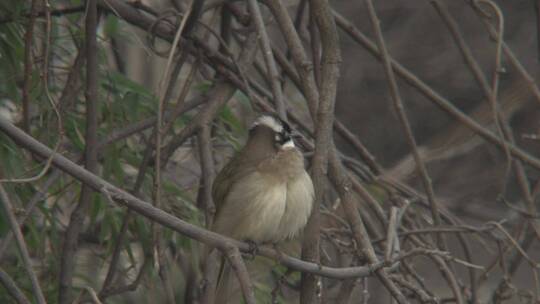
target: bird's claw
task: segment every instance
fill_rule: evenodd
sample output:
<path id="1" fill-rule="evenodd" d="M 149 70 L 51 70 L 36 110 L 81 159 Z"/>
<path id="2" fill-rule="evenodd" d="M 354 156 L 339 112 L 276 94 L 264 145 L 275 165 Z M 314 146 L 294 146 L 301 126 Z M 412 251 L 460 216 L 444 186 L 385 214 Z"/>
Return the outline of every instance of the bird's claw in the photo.
<path id="1" fill-rule="evenodd" d="M 259 250 L 258 246 L 255 242 L 251 240 L 247 240 L 246 242 L 249 246 L 248 251 L 245 253 L 246 259 L 252 260 L 254 259 L 256 255 L 258 255 Z"/>

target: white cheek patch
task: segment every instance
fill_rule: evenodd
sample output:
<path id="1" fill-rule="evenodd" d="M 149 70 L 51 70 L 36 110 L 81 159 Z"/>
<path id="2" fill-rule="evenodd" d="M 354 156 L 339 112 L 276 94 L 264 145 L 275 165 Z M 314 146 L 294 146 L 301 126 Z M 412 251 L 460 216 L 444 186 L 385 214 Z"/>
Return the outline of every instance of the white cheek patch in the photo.
<path id="1" fill-rule="evenodd" d="M 266 126 L 270 128 L 277 133 L 281 133 L 283 131 L 283 127 L 282 124 L 273 117 L 269 116 L 261 116 L 254 122 L 253 126 L 262 125 Z"/>
<path id="2" fill-rule="evenodd" d="M 281 149 L 284 149 L 295 148 L 295 145 L 292 139 L 290 139 L 284 143 L 281 147 Z"/>

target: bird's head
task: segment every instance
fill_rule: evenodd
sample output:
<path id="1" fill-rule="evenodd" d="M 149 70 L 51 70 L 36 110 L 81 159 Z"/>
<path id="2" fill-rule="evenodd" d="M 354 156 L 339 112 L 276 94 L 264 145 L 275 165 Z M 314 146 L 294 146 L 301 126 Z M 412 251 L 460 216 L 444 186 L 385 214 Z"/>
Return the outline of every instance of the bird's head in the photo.
<path id="1" fill-rule="evenodd" d="M 292 148 L 295 148 L 293 137 L 293 133 L 289 124 L 278 117 L 277 115 L 269 113 L 264 113 L 257 118 L 252 125 L 250 129 L 250 138 L 263 136 L 272 141 L 275 148 L 279 150 L 284 150 Z"/>

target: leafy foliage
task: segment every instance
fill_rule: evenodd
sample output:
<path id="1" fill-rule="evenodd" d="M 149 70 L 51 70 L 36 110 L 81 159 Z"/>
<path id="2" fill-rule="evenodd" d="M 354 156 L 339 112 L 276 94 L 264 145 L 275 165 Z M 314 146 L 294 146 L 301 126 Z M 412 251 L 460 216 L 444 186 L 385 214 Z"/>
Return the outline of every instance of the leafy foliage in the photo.
<path id="1" fill-rule="evenodd" d="M 42 30 L 46 20 L 38 17 L 32 42 L 32 65 L 30 90 L 31 116 L 31 134 L 52 148 L 60 139 L 62 143 L 59 152 L 74 160 L 80 159 L 85 147 L 85 108 L 84 91 L 85 71 L 84 64 L 77 69 L 75 59 L 80 52 L 84 52 L 83 10 L 51 19 L 49 67 L 43 67 L 43 45 L 47 33 Z M 26 241 L 32 254 L 39 262 L 39 273 L 47 299 L 52 303 L 57 301 L 58 290 L 57 277 L 64 233 L 69 215 L 80 194 L 80 184 L 64 175 L 46 189 L 42 188 L 43 183 L 52 176 L 48 173 L 36 182 L 29 184 L 5 184 L 13 201 L 22 215 L 28 203 L 40 191 L 44 191 L 44 196 L 23 226 Z M 98 39 L 99 43 L 99 140 L 103 140 L 116 131 L 156 115 L 158 99 L 151 85 L 142 83 L 114 68 L 110 63 L 112 56 L 111 39 L 120 39 L 130 47 L 140 48 L 142 39 L 133 30 L 113 14 L 104 14 L 102 18 Z M 21 91 L 24 73 L 25 35 L 30 1 L 9 0 L 0 2 L 1 19 L 9 20 L 0 24 L 0 114 L 20 125 L 22 117 Z M 91 273 L 78 272 L 76 287 L 91 285 L 98 290 L 117 242 L 126 210 L 113 205 L 105 196 L 95 193 L 93 197 L 79 242 L 78 268 L 92 265 L 96 266 Z M 100 175 L 107 180 L 128 189 L 135 183 L 138 168 L 143 161 L 146 142 L 152 139 L 151 125 L 141 131 L 103 147 L 101 154 Z M 152 225 L 144 218 L 131 216 L 128 224 L 119 275 L 134 279 L 144 260 L 153 258 L 151 252 L 155 243 Z M 0 164 L 2 176 L 19 178 L 35 176 L 43 169 L 44 160 L 32 157 L 4 135 L 0 133 Z M 184 219 L 198 225 L 204 222 L 195 201 L 197 190 L 193 185 L 186 188 L 175 181 L 164 180 L 163 187 L 168 210 L 172 210 Z M 174 247 L 175 251 L 198 252 L 190 240 L 165 230 L 161 236 L 163 243 Z M 31 299 L 30 284 L 20 263 L 14 263 L 5 269 Z M 233 112 L 226 107 L 220 116 L 230 128 L 227 134 L 242 134 L 243 130 Z M 144 198 L 152 198 L 154 173 L 150 168 L 143 177 L 142 187 L 135 189 Z M 53 104 L 62 112 L 62 137 L 57 125 L 57 117 L 45 90 L 43 78 L 45 70 L 49 78 L 47 84 Z M 9 228 L 4 214 L 0 210 L 0 238 L 5 236 Z M 195 85 L 196 92 L 205 93 L 213 84 L 203 80 Z M 144 274 L 146 282 L 157 280 L 158 274 L 147 267 Z M 175 122 L 175 128 L 181 128 L 190 115 L 186 114 Z M 16 260 L 16 246 L 10 246 L 8 256 Z M 0 292 L 0 302 L 6 303 L 12 300 L 6 295 Z M 73 87 L 66 86 L 70 77 L 78 78 Z M 72 94 L 72 99 L 59 104 L 65 94 Z M 82 5 L 82 1 L 70 1 L 72 6 Z M 123 302 L 123 297 L 114 297 L 115 301 Z M 89 253 L 84 248 L 94 248 Z M 157 288 L 147 284 L 146 288 Z"/>

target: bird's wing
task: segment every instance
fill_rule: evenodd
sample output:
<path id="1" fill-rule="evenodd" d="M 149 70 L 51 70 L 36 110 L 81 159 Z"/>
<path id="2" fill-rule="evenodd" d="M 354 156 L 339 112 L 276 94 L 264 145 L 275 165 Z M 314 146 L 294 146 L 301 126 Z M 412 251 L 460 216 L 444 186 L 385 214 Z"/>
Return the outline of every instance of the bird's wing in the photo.
<path id="1" fill-rule="evenodd" d="M 227 303 L 230 298 L 231 298 L 232 294 L 231 294 L 234 287 L 234 279 L 232 270 L 228 260 L 222 255 L 220 259 L 220 265 L 218 274 L 216 282 L 215 299 L 215 304 L 220 304 Z"/>
<path id="2" fill-rule="evenodd" d="M 222 206 L 229 191 L 235 179 L 235 175 L 237 175 L 236 165 L 238 157 L 234 157 L 218 174 L 215 179 L 212 188 L 212 197 L 217 210 L 215 211 L 219 212 L 219 210 Z"/>
<path id="3" fill-rule="evenodd" d="M 250 166 L 245 163 L 241 166 L 239 166 L 239 162 L 241 158 L 238 154 L 232 158 L 230 162 L 219 172 L 214 181 L 212 191 L 212 196 L 216 209 L 215 220 L 219 216 L 220 212 L 224 207 L 227 197 L 236 183 L 248 175 L 256 171 L 256 168 Z"/>

